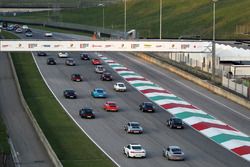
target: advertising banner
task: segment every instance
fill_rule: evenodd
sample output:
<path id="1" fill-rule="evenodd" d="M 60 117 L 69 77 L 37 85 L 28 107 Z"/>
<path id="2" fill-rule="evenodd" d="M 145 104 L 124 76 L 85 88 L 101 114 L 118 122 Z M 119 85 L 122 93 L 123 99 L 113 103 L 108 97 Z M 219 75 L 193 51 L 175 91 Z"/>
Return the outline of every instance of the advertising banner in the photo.
<path id="1" fill-rule="evenodd" d="M 0 41 L 0 51 L 117 51 L 121 52 L 126 51 L 157 52 L 188 52 L 207 53 L 211 52 L 212 48 L 212 42 L 204 42 L 202 41 L 198 42 L 168 41 Z"/>

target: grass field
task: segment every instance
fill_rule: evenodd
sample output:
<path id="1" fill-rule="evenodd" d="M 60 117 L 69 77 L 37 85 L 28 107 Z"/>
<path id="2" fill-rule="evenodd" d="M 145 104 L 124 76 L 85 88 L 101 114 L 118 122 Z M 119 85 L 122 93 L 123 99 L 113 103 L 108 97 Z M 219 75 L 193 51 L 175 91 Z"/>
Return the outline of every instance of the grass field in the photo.
<path id="1" fill-rule="evenodd" d="M 51 94 L 40 75 L 30 53 L 24 52 L 16 52 L 11 54 L 17 73 L 24 97 L 37 121 L 55 152 L 64 166 L 67 167 L 80 167 L 84 166 L 99 167 L 109 167 L 114 166 L 113 162 L 106 157 L 90 140 L 77 126 L 68 116 L 61 107 L 52 94 Z M 8 33 L 4 33 L 5 37 L 10 39 L 13 38 L 17 38 L 13 35 Z"/>
<path id="2" fill-rule="evenodd" d="M 6 128 L 1 117 L 1 114 L 0 117 L 0 155 L 3 154 L 10 154 L 10 148 L 8 142 L 8 137 L 6 132 Z"/>
<path id="3" fill-rule="evenodd" d="M 213 5 L 211 0 L 163 0 L 162 21 L 162 36 L 166 38 L 173 37 L 177 38 L 184 35 L 199 35 L 203 38 L 212 38 L 212 19 Z M 238 34 L 239 33 L 246 33 L 250 31 L 250 10 L 247 9 L 250 5 L 250 0 L 221 0 L 216 3 L 216 38 L 230 39 L 231 38 L 250 38 L 250 35 Z M 134 29 L 138 30 L 141 37 L 148 37 L 159 38 L 159 0 L 127 0 L 127 30 Z M 102 27 L 102 7 L 96 7 L 94 8 L 70 9 L 62 10 L 55 14 L 57 16 L 57 21 L 83 24 Z M 117 29 L 123 31 L 124 25 L 124 3 L 119 3 L 114 5 L 105 7 L 105 28 Z M 47 21 L 48 19 L 48 12 L 42 12 L 40 13 L 36 13 L 21 15 L 18 16 L 18 18 L 33 20 Z M 53 12 L 49 16 L 49 17 L 53 18 Z"/>

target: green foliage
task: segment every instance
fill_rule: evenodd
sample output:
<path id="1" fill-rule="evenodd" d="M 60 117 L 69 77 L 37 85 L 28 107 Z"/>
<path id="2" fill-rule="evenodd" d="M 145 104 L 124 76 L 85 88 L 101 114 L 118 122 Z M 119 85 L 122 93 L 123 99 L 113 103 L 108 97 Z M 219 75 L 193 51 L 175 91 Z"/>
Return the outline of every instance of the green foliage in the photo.
<path id="1" fill-rule="evenodd" d="M 10 147 L 8 143 L 8 137 L 6 132 L 6 128 L 0 115 L 0 154 L 9 154 L 10 152 Z"/>

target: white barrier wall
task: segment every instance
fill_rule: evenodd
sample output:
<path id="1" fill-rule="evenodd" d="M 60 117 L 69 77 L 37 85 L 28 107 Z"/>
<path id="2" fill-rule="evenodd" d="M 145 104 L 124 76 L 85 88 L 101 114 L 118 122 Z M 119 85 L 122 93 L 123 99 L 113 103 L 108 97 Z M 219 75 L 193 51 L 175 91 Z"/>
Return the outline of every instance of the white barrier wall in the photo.
<path id="1" fill-rule="evenodd" d="M 190 52 L 209 53 L 211 52 L 212 44 L 211 42 L 191 42 L 193 41 L 186 42 L 180 41 L 182 42 L 176 41 L 136 41 L 25 41 L 11 41 L 5 40 L 7 41 L 0 41 L 0 51 L 133 51 L 156 52 Z"/>

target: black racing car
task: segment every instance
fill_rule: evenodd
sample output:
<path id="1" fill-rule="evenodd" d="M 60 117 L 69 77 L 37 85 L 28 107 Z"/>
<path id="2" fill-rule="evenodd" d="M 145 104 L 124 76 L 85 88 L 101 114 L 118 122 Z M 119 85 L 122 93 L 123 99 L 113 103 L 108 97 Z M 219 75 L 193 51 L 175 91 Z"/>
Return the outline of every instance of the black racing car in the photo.
<path id="1" fill-rule="evenodd" d="M 144 102 L 139 105 L 139 109 L 144 112 L 155 112 L 155 107 L 152 102 Z"/>
<path id="2" fill-rule="evenodd" d="M 171 128 L 183 129 L 184 128 L 184 124 L 182 120 L 182 119 L 174 117 L 172 117 L 168 120 L 167 121 L 167 126 L 169 126 Z"/>
<path id="3" fill-rule="evenodd" d="M 113 79 L 111 73 L 108 73 L 106 72 L 101 75 L 101 80 L 106 81 L 112 81 Z"/>
<path id="4" fill-rule="evenodd" d="M 47 64 L 50 65 L 56 65 L 56 62 L 54 58 L 48 58 L 47 60 Z"/>
<path id="5" fill-rule="evenodd" d="M 63 92 L 65 98 L 74 99 L 78 98 L 77 97 L 77 96 L 75 91 L 71 89 L 67 90 L 64 90 L 64 94 Z"/>

